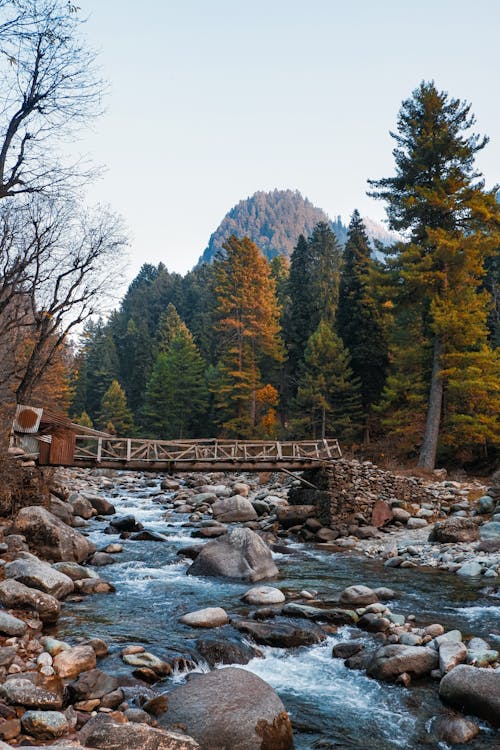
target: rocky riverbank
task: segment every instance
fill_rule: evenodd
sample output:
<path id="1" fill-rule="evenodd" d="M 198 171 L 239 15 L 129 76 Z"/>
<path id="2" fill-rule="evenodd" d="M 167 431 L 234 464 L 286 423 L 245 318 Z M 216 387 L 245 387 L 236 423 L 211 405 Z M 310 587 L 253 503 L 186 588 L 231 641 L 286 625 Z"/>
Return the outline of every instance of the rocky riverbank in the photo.
<path id="1" fill-rule="evenodd" d="M 373 679 L 409 686 L 424 679 L 436 680 L 442 700 L 451 707 L 498 725 L 500 685 L 499 654 L 487 640 L 466 636 L 437 622 L 417 625 L 415 615 L 402 615 L 387 602 L 402 595 L 388 588 L 369 588 L 359 581 L 327 599 L 313 590 L 285 590 L 259 582 L 275 578 L 279 572 L 270 550 L 283 554 L 292 539 L 302 538 L 325 550 L 332 544 L 360 544 L 369 555 L 388 555 L 387 562 L 401 556 L 401 567 L 417 556 L 401 546 L 434 547 L 444 555 L 452 542 L 427 543 L 420 535 L 429 534 L 430 527 L 376 532 L 383 539 L 324 539 L 327 530 L 314 515 L 314 508 L 288 505 L 289 482 L 273 481 L 262 486 L 255 477 L 190 476 L 181 481 L 165 477 L 161 484 L 148 477 L 132 474 L 112 476 L 69 471 L 61 472 L 46 507 L 34 506 L 21 509 L 13 521 L 3 527 L 0 627 L 0 736 L 12 746 L 60 741 L 59 748 L 140 748 L 163 749 L 235 747 L 284 750 L 294 745 L 287 710 L 272 688 L 257 676 L 236 666 L 197 675 L 178 687 L 170 676 L 223 664 L 243 665 L 269 646 L 291 649 L 310 647 L 340 632 L 332 657 L 343 660 L 348 669 L 365 670 Z M 197 577 L 226 576 L 255 584 L 231 607 L 218 606 L 184 612 L 179 623 L 197 634 L 196 653 L 161 658 L 138 642 L 121 649 L 121 660 L 131 671 L 114 675 L 98 667 L 109 647 L 99 636 L 81 642 L 61 641 L 51 634 L 65 601 L 78 601 L 90 595 L 121 596 L 97 571 L 115 563 L 127 541 L 166 542 L 167 538 L 129 516 L 116 516 L 111 500 L 124 491 L 140 493 L 172 515 L 186 518 L 183 525 L 194 544 L 180 551 L 192 560 L 188 573 Z M 472 740 L 480 730 L 477 722 L 454 713 L 434 720 L 431 736 L 451 743 Z M 85 535 L 87 523 L 97 520 L 115 538 L 97 550 Z M 481 508 L 473 500 L 466 518 L 451 508 L 447 518 L 484 521 L 484 514 L 470 515 Z"/>

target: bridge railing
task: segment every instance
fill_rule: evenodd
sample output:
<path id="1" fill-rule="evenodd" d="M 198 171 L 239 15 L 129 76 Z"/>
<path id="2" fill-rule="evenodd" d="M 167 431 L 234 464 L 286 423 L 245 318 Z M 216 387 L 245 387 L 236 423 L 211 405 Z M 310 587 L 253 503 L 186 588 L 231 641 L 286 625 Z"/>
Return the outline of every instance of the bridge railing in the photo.
<path id="1" fill-rule="evenodd" d="M 264 462 L 323 461 L 342 457 L 338 441 L 334 439 L 325 439 L 301 441 L 249 441 L 227 440 L 180 440 L 168 441 L 133 438 L 94 437 L 87 435 L 77 435 L 74 456 L 74 461 L 77 466 L 79 462 L 114 462 L 118 463 L 137 462 L 146 463 L 173 462 L 177 464 L 199 462 L 221 463 L 234 462 Z"/>

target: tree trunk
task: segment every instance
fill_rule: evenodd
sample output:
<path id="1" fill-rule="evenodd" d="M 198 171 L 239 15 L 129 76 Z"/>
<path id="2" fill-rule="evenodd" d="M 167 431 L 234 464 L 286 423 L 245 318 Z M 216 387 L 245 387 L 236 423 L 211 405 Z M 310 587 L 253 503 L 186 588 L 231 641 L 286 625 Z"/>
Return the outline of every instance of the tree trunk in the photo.
<path id="1" fill-rule="evenodd" d="M 424 439 L 420 453 L 418 466 L 432 471 L 435 467 L 435 465 L 441 417 L 443 394 L 443 382 L 440 371 L 441 367 L 440 361 L 441 345 L 439 337 L 437 335 L 434 341 L 433 364 L 431 384 Z"/>
<path id="2" fill-rule="evenodd" d="M 326 435 L 326 407 L 323 406 L 322 411 L 322 420 L 321 435 L 322 439 L 325 439 Z"/>

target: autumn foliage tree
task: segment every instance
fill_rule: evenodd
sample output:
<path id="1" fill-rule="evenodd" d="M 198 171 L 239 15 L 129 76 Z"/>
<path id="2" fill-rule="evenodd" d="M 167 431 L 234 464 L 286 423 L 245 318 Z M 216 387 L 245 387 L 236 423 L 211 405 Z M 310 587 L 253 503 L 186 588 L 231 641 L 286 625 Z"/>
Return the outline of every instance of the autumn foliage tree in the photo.
<path id="1" fill-rule="evenodd" d="M 487 315 L 491 304 L 489 295 L 482 287 L 486 261 L 499 245 L 500 211 L 493 192 L 485 191 L 484 182 L 474 166 L 475 155 L 487 145 L 487 140 L 471 131 L 475 123 L 469 104 L 449 97 L 447 93 L 438 91 L 434 83 L 423 82 L 402 105 L 399 114 L 394 153 L 396 165 L 396 176 L 371 181 L 373 196 L 386 201 L 390 227 L 404 233 L 406 242 L 398 243 L 389 264 L 395 283 L 393 291 L 396 331 L 403 321 L 409 322 L 416 334 L 413 343 L 406 341 L 404 356 L 398 356 L 397 346 L 393 351 L 393 368 L 400 373 L 411 358 L 418 367 L 413 373 L 406 371 L 406 379 L 423 385 L 422 399 L 414 419 L 425 418 L 425 428 L 421 438 L 419 466 L 434 468 L 438 446 L 448 443 L 466 446 L 473 452 L 499 444 L 498 411 L 498 355 L 488 345 Z M 394 392 L 395 399 L 404 402 L 404 393 Z M 481 397 L 476 399 L 475 392 L 481 383 Z M 397 382 L 393 378 L 389 384 L 393 389 Z M 460 371 L 468 372 L 462 381 Z"/>
<path id="2" fill-rule="evenodd" d="M 280 337 L 279 314 L 275 282 L 271 275 L 268 262 L 253 243 L 247 238 L 239 239 L 232 235 L 224 245 L 224 252 L 216 260 L 214 266 L 215 319 L 219 337 L 219 358 L 216 378 L 213 386 L 220 422 L 227 435 L 248 436 L 254 434 L 257 423 L 257 392 L 266 384 L 261 381 L 261 367 L 265 359 L 280 363 L 283 358 L 283 349 Z"/>

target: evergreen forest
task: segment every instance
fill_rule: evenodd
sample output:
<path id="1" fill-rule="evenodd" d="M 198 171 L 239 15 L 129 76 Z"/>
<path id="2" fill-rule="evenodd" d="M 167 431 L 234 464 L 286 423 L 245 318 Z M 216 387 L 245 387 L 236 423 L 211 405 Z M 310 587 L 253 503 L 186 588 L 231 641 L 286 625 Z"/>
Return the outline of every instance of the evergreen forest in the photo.
<path id="1" fill-rule="evenodd" d="M 423 468 L 433 468 L 436 462 L 491 462 L 500 447 L 499 286 L 500 210 L 494 191 L 488 191 L 475 165 L 475 156 L 488 142 L 473 132 L 474 118 L 468 105 L 424 81 L 401 106 L 394 138 L 394 175 L 370 180 L 371 195 L 384 202 L 390 227 L 399 238 L 375 253 L 362 218 L 355 209 L 342 238 L 324 217 L 294 239 L 292 253 L 274 253 L 234 225 L 234 231 L 185 276 L 146 263 L 130 286 L 119 308 L 108 318 L 88 321 L 72 372 L 70 411 L 75 420 L 114 433 L 170 439 L 213 436 L 249 438 L 338 437 L 346 448 L 360 449 L 375 445 L 405 459 L 416 459 Z M 270 220 L 267 212 L 256 233 Z"/>

